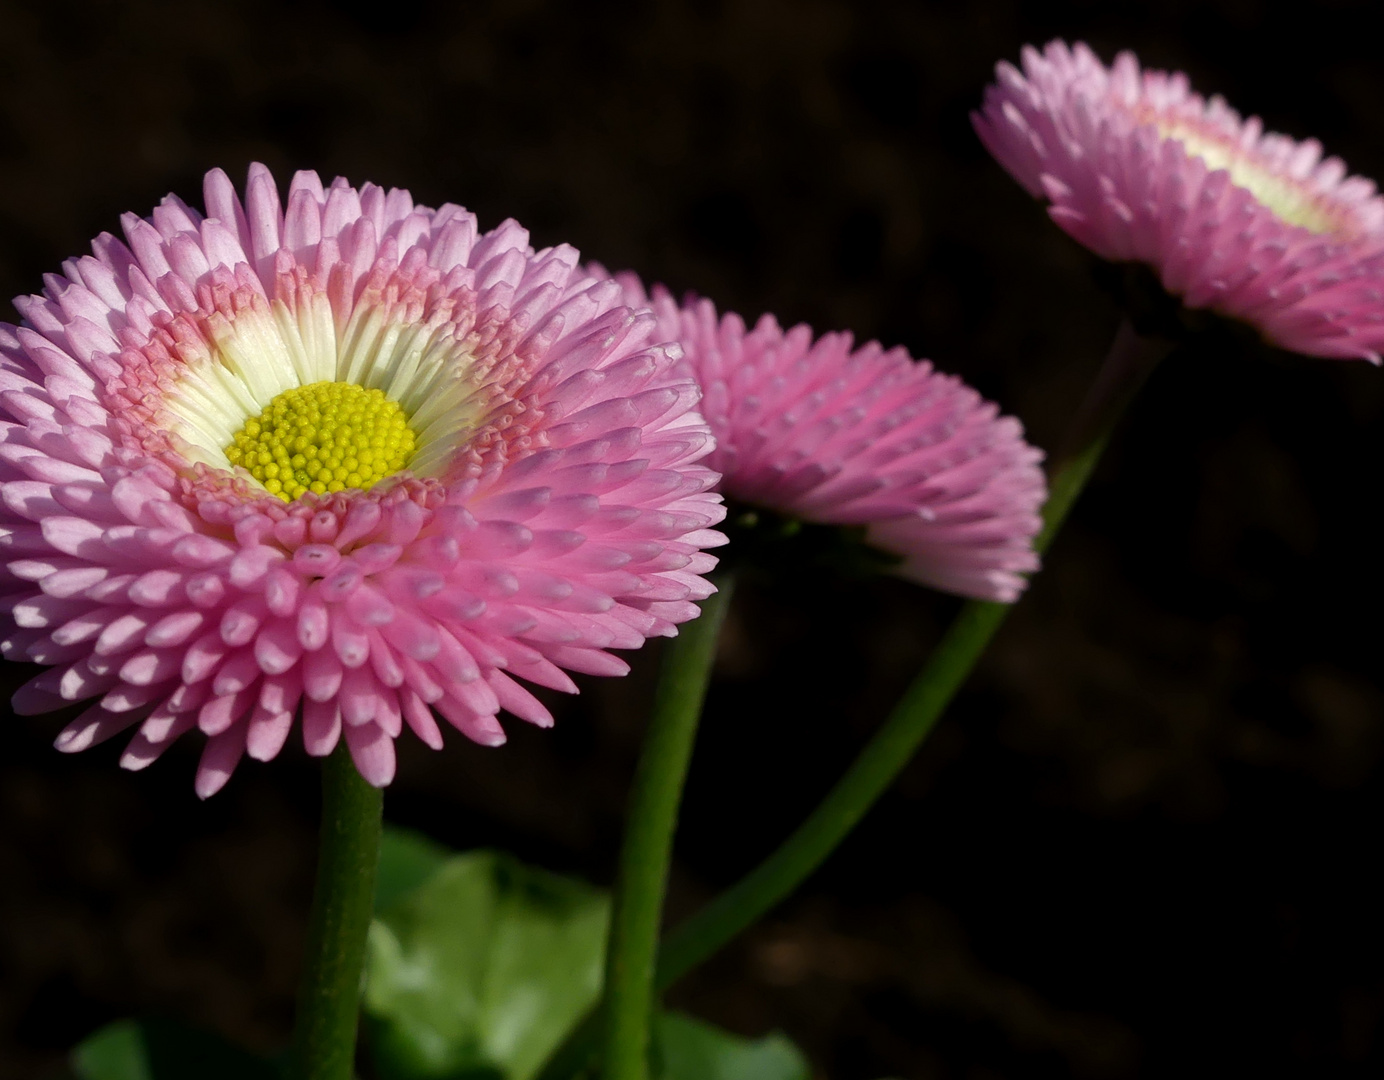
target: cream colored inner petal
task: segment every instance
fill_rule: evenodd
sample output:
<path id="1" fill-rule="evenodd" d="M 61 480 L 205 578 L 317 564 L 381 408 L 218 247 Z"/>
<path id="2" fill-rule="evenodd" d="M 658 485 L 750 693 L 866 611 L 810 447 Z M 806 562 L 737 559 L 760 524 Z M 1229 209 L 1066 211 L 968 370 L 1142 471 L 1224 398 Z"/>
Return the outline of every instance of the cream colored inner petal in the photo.
<path id="1" fill-rule="evenodd" d="M 1343 231 L 1340 217 L 1322 206 L 1317 196 L 1298 181 L 1281 175 L 1216 135 L 1208 133 L 1191 124 L 1154 115 L 1149 117 L 1164 137 L 1180 141 L 1189 157 L 1201 158 L 1210 170 L 1227 170 L 1233 184 L 1249 191 L 1254 198 L 1287 224 L 1302 227 L 1323 235 L 1334 235 Z"/>
<path id="2" fill-rule="evenodd" d="M 378 307 L 357 308 L 339 338 L 327 297 L 319 295 L 294 309 L 276 300 L 267 314 L 246 309 L 219 326 L 209 356 L 190 362 L 165 401 L 170 432 L 180 437 L 191 459 L 228 472 L 234 468 L 226 453 L 238 433 L 284 392 L 322 382 L 341 382 L 379 390 L 399 405 L 418 440 L 408 468 L 417 476 L 438 475 L 484 416 L 483 395 L 476 390 L 471 352 L 453 335 L 451 324 L 406 323 L 385 318 Z"/>

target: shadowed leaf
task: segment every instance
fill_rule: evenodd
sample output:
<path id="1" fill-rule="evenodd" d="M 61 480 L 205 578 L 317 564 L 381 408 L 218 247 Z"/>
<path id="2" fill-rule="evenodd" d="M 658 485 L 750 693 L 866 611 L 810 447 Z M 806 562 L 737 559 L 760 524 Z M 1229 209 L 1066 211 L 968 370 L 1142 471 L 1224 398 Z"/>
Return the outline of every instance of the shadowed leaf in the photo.
<path id="1" fill-rule="evenodd" d="M 653 1062 L 655 1080 L 809 1080 L 811 1073 L 807 1060 L 798 1048 L 782 1034 L 772 1033 L 760 1039 L 748 1039 L 730 1034 L 712 1025 L 680 1013 L 665 1012 L 655 1020 Z"/>
<path id="2" fill-rule="evenodd" d="M 427 878 L 380 910 L 370 932 L 365 1003 L 376 1066 L 383 1080 L 530 1080 L 570 1029 L 596 1001 L 600 988 L 609 903 L 604 894 L 588 885 L 527 867 L 502 853 L 476 852 L 446 858 Z"/>
<path id="3" fill-rule="evenodd" d="M 163 1018 L 118 1021 L 101 1028 L 73 1050 L 69 1066 L 76 1080 L 186 1080 L 192 1076 L 200 1080 L 278 1080 L 278 1072 L 272 1064 L 214 1036 Z"/>

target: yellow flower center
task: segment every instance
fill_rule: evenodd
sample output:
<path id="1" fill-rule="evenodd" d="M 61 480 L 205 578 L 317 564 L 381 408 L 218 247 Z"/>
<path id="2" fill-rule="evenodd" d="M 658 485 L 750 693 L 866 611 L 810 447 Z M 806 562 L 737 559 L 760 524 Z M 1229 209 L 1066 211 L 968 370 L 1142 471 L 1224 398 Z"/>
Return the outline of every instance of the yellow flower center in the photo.
<path id="1" fill-rule="evenodd" d="M 247 420 L 224 451 L 232 466 L 242 466 L 269 491 L 289 503 L 309 490 L 318 494 L 338 492 L 348 488 L 366 489 L 406 467 L 415 450 L 416 436 L 402 407 L 379 390 L 348 383 L 323 381 L 287 390 L 274 397 L 259 417 Z"/>

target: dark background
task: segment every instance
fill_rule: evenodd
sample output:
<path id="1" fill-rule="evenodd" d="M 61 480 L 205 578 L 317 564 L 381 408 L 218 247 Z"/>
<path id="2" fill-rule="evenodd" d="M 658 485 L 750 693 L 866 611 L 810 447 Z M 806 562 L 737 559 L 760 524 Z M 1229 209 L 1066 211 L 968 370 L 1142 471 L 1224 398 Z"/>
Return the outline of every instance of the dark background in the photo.
<path id="1" fill-rule="evenodd" d="M 1384 1068 L 1384 937 L 1375 864 L 1384 795 L 1379 563 L 1384 374 L 1361 363 L 1311 360 L 1220 340 L 1175 354 L 1155 375 L 1035 585 L 932 740 L 889 796 L 799 896 L 675 991 L 673 1002 L 746 1035 L 782 1027 L 830 1080 L 1033 1077 L 1378 1076 Z M 1118 321 L 1086 258 L 986 156 L 967 124 L 995 61 L 1057 34 L 1089 40 L 1106 59 L 1126 45 L 1299 138 L 1313 133 L 1363 175 L 1384 176 L 1384 68 L 1362 4 L 1317 4 L 1280 19 L 1251 2 L 1034 5 L 714 0 L 615 5 L 240 2 L 0 5 L 0 294 L 27 292 L 127 209 L 145 213 L 170 189 L 199 204 L 202 171 L 266 161 L 284 184 L 297 166 L 409 188 L 422 203 L 463 202 L 490 228 L 512 214 L 544 245 L 569 240 L 593 258 L 710 295 L 724 306 L 900 343 L 961 375 L 1023 419 L 1038 445 L 1054 444 Z M 6 719 L 0 769 L 0 1076 L 37 1077 L 99 1023 L 137 1010 L 169 1010 L 262 1049 L 286 1039 L 311 872 L 317 780 L 300 752 L 240 769 L 227 790 L 203 805 L 193 796 L 194 738 L 139 776 L 117 770 L 118 744 L 67 759 L 50 750 L 56 719 Z M 735 602 L 690 783 L 673 882 L 672 913 L 684 915 L 766 853 L 822 793 L 885 713 L 956 607 L 954 601 L 890 579 L 863 583 L 802 574 L 745 584 Z M 655 656 L 647 650 L 626 681 L 586 679 L 550 733 L 513 723 L 508 747 L 485 751 L 457 736 L 437 755 L 406 738 L 386 816 L 457 846 L 502 845 L 540 864 L 608 883 Z"/>

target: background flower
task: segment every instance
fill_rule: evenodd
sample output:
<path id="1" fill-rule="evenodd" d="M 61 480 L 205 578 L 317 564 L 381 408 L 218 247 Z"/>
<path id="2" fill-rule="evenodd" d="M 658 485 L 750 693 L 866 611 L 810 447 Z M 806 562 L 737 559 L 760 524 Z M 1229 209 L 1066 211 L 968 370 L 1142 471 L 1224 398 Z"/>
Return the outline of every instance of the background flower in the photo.
<path id="1" fill-rule="evenodd" d="M 1041 53 L 1027 46 L 1022 55 L 1023 72 L 1002 61 L 973 121 L 983 143 L 1031 195 L 1048 200 L 1054 221 L 1104 259 L 1151 264 L 1167 289 L 1191 308 L 1208 308 L 1252 324 L 1276 345 L 1310 355 L 1378 360 L 1384 341 L 1384 204 L 1371 181 L 1348 174 L 1339 158 L 1323 158 L 1321 144 L 1266 132 L 1257 116 L 1244 120 L 1218 96 L 1205 100 L 1191 90 L 1186 74 L 1141 69 L 1133 53 L 1121 52 L 1107 69 L 1086 44 L 1054 41 Z"/>
<path id="2" fill-rule="evenodd" d="M 702 458 L 711 445 L 695 386 L 651 340 L 655 320 L 622 307 L 619 285 L 585 279 L 569 246 L 534 251 L 516 222 L 479 235 L 475 217 L 457 206 L 417 207 L 406 192 L 295 175 L 284 211 L 268 170 L 252 166 L 243 203 L 222 171 L 206 174 L 206 218 L 171 195 L 146 219 L 125 215 L 125 242 L 102 233 L 89 256 L 68 261 L 40 295 L 19 299 L 23 325 L 0 325 L 0 521 L 10 629 L 4 654 L 53 666 L 17 692 L 15 708 L 31 713 L 98 698 L 57 737 L 60 749 L 76 751 L 139 724 L 122 764 L 140 769 L 195 726 L 208 736 L 195 787 L 204 798 L 222 786 L 244 752 L 265 761 L 278 754 L 300 709 L 307 752 L 324 756 L 344 734 L 360 773 L 379 786 L 394 776 L 394 739 L 406 725 L 429 746 L 442 745 L 434 711 L 478 743 L 503 743 L 500 708 L 543 726 L 552 716 L 516 679 L 574 692 L 567 670 L 619 675 L 628 669 L 608 648 L 633 648 L 696 615 L 722 510 Z"/>
<path id="3" fill-rule="evenodd" d="M 867 541 L 902 558 L 898 571 L 909 578 L 948 591 L 982 599 L 1014 601 L 1027 583 L 1022 574 L 1039 566 L 1031 542 L 1041 526 L 1039 511 L 1046 496 L 1041 452 L 1024 441 L 1020 421 L 1005 415 L 956 377 L 938 373 L 928 361 L 914 361 L 902 347 L 886 350 L 874 341 L 855 349 L 850 333 L 827 333 L 814 340 L 811 328 L 801 324 L 785 332 L 772 315 L 763 315 L 751 330 L 735 312 L 719 316 L 710 300 L 691 297 L 680 307 L 665 287 L 655 285 L 650 295 L 634 274 L 618 274 L 631 305 L 651 304 L 658 317 L 658 337 L 678 342 L 704 393 L 702 407 L 717 441 L 708 463 L 723 476 L 719 487 L 731 498 L 814 522 L 868 526 Z"/>

